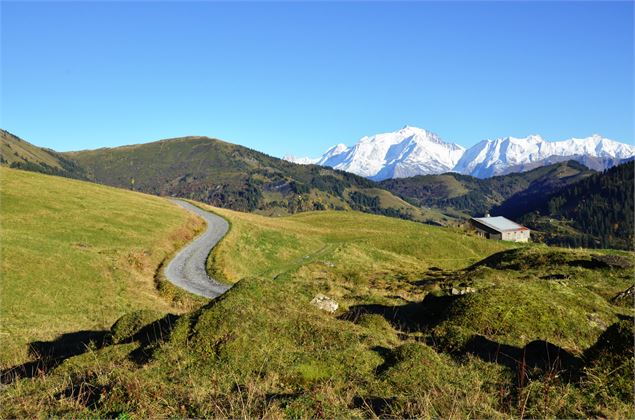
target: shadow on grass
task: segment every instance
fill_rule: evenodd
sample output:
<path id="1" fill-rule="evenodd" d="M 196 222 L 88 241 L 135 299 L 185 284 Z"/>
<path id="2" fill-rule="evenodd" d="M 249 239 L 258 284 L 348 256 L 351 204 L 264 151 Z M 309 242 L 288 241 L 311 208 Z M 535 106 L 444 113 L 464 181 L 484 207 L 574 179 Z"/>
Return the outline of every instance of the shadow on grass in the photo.
<path id="1" fill-rule="evenodd" d="M 35 341 L 29 344 L 29 355 L 35 360 L 0 371 L 0 383 L 7 384 L 22 378 L 31 378 L 43 375 L 54 369 L 69 358 L 80 355 L 90 350 L 98 350 L 108 345 L 137 342 L 141 345 L 129 354 L 129 359 L 139 364 L 147 363 L 158 344 L 168 338 L 178 316 L 170 314 L 143 327 L 132 335 L 113 344 L 110 330 L 86 330 L 62 334 L 52 341 Z"/>
<path id="2" fill-rule="evenodd" d="M 543 340 L 532 341 L 522 348 L 496 342 L 480 335 L 472 335 L 460 350 L 452 352 L 452 356 L 459 357 L 469 354 L 473 355 L 485 361 L 499 364 L 507 367 L 523 375 L 529 371 L 538 369 L 543 372 L 568 372 L 572 374 L 578 371 L 582 364 L 582 360 L 561 347 Z M 410 302 L 403 305 L 392 306 L 376 304 L 358 305 L 351 307 L 349 311 L 342 315 L 339 319 L 355 322 L 364 314 L 374 314 L 381 315 L 396 329 L 406 332 L 429 331 L 438 324 L 446 319 L 448 315 L 448 309 L 457 299 L 461 299 L 465 296 L 441 296 L 427 295 L 423 302 Z M 390 349 L 378 347 L 374 349 L 386 362 L 380 367 L 380 371 L 389 368 L 393 362 Z M 429 339 L 425 343 L 435 347 L 433 340 Z"/>
<path id="3" fill-rule="evenodd" d="M 582 360 L 561 347 L 543 340 L 535 340 L 522 347 L 518 347 L 499 343 L 480 335 L 473 335 L 468 341 L 460 353 L 474 355 L 485 361 L 499 364 L 520 372 L 524 372 L 528 369 L 538 369 L 545 372 L 549 371 L 558 372 L 567 371 L 572 373 L 578 370 L 582 364 Z"/>
<path id="4" fill-rule="evenodd" d="M 380 315 L 386 319 L 393 327 L 401 331 L 408 332 L 423 331 L 433 327 L 445 319 L 447 311 L 454 301 L 464 296 L 436 296 L 429 293 L 422 302 L 410 302 L 403 305 L 389 306 L 390 305 L 372 304 L 354 305 L 345 313 L 338 318 L 340 319 L 355 322 L 364 314 L 375 314 Z"/>
<path id="5" fill-rule="evenodd" d="M 102 348 L 106 343 L 109 331 L 91 330 L 85 330 L 60 335 L 55 340 L 49 341 L 35 341 L 29 344 L 29 355 L 36 358 L 36 360 L 6 369 L 0 372 L 0 382 L 4 384 L 10 383 L 21 378 L 30 378 L 44 374 L 56 367 L 68 358 L 84 353 L 90 348 Z"/>
<path id="6" fill-rule="evenodd" d="M 158 343 L 165 341 L 169 336 L 179 316 L 171 314 L 169 314 L 164 317 L 147 325 L 130 337 L 123 341 L 122 343 L 139 342 L 140 346 L 129 354 L 128 359 L 138 364 L 145 364 L 149 361 L 157 347 Z"/>
<path id="7" fill-rule="evenodd" d="M 352 401 L 352 407 L 363 410 L 367 410 L 373 413 L 378 417 L 385 417 L 396 400 L 396 397 L 386 397 L 374 396 L 355 396 Z"/>

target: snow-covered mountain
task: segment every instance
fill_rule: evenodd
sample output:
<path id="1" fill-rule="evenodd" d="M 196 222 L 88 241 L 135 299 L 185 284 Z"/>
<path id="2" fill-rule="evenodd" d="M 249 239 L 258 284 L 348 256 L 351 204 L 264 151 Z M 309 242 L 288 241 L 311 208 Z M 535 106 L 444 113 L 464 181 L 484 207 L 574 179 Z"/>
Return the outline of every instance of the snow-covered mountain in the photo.
<path id="1" fill-rule="evenodd" d="M 482 178 L 514 172 L 520 172 L 556 162 L 572 159 L 584 164 L 593 169 L 600 170 L 616 165 L 635 156 L 635 147 L 621 143 L 596 135 L 586 138 L 574 138 L 562 141 L 550 142 L 537 135 L 522 138 L 508 137 L 482 141 L 467 150 L 458 145 L 445 142 L 435 134 L 420 128 L 407 126 L 395 132 L 379 134 L 369 137 L 364 137 L 350 148 L 342 144 L 335 145 L 319 158 L 296 158 L 288 156 L 284 159 L 297 163 L 323 165 L 350 172 L 376 180 L 407 177 L 425 174 L 436 174 L 451 171 Z"/>
<path id="2" fill-rule="evenodd" d="M 298 157 L 291 155 L 285 155 L 282 159 L 294 163 L 306 165 L 311 164 L 317 164 L 320 159 L 320 158 Z"/>
<path id="3" fill-rule="evenodd" d="M 485 140 L 480 142 L 466 151 L 453 170 L 460 173 L 482 178 L 514 172 L 524 171 L 548 164 L 571 159 L 575 160 L 597 170 L 602 170 L 635 156 L 635 147 L 608 139 L 598 135 L 585 138 L 576 138 L 560 141 L 550 142 L 537 135 L 533 135 L 525 138 L 506 137 L 493 140 Z"/>
<path id="4" fill-rule="evenodd" d="M 464 152 L 464 148 L 458 145 L 444 142 L 435 134 L 420 128 L 407 126 L 395 132 L 385 133 L 360 139 L 357 144 L 349 148 L 341 143 L 331 148 L 321 157 L 317 159 L 287 159 L 297 163 L 308 162 L 330 167 L 350 172 L 376 180 L 414 176 L 423 173 L 440 173 L 452 170 Z"/>

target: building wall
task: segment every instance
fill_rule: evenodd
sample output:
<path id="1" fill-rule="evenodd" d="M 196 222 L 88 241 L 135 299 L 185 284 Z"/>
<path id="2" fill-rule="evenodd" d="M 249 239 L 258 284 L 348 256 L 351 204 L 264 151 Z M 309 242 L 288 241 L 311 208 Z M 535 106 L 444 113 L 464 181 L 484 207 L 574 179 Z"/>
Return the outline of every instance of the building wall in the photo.
<path id="1" fill-rule="evenodd" d="M 518 242 L 528 242 L 529 240 L 530 234 L 530 230 L 526 229 L 528 230 L 509 231 L 502 234 L 502 239 L 504 240 Z"/>
<path id="2" fill-rule="evenodd" d="M 500 233 L 494 233 L 478 228 L 480 227 L 475 227 L 476 231 L 478 235 L 486 238 L 489 239 L 501 240 L 503 238 L 502 237 Z"/>

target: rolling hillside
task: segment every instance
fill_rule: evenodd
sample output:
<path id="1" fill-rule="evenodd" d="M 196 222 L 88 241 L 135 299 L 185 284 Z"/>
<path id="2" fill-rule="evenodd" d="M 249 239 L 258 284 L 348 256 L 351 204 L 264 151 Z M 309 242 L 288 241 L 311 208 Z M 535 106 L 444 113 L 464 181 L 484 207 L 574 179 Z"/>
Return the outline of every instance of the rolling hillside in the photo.
<path id="1" fill-rule="evenodd" d="M 108 326 L 125 312 L 140 308 L 148 308 L 165 311 L 174 310 L 158 294 L 154 284 L 155 271 L 162 260 L 202 227 L 200 221 L 165 199 L 89 183 L 12 169 L 0 168 L 0 207 L 2 229 L 0 233 L 0 293 L 1 297 L 0 332 L 3 344 L 0 351 L 0 367 L 6 367 L 29 358 L 27 343 L 50 340 L 63 333 L 88 333 Z"/>
<path id="2" fill-rule="evenodd" d="M 354 212 L 311 212 L 276 218 L 200 205 L 229 219 L 232 229 L 209 259 L 216 274 L 236 283 L 223 297 L 178 317 L 168 315 L 156 321 L 137 311 L 124 316 L 110 329 L 110 339 L 95 343 L 83 354 L 70 358 L 41 378 L 16 380 L 0 395 L 0 416 L 21 417 L 36 414 L 70 417 L 292 417 L 388 417 L 392 418 L 447 417 L 633 417 L 632 308 L 615 297 L 631 286 L 632 254 L 609 255 L 532 246 L 518 246 L 477 238 L 456 230 Z M 340 304 L 333 314 L 322 310 L 310 302 L 321 293 Z"/>
<path id="3" fill-rule="evenodd" d="M 420 221 L 441 221 L 449 219 L 434 211 L 424 211 L 398 199 L 380 199 L 380 195 L 391 196 L 388 192 L 377 193 L 373 182 L 352 174 L 316 166 L 296 165 L 244 147 L 205 137 L 187 137 L 131 146 L 67 153 L 67 157 L 74 160 L 87 172 L 88 178 L 96 182 L 161 195 L 170 195 L 192 199 L 221 207 L 270 215 L 288 214 L 304 211 L 330 209 L 350 209 L 405 218 Z"/>
<path id="4" fill-rule="evenodd" d="M 5 130 L 0 129 L 0 166 L 7 166 L 13 168 L 21 169 L 48 174 L 82 179 L 84 176 L 83 171 L 73 160 L 66 158 L 59 153 L 51 150 L 38 147 L 31 144 L 12 134 Z"/>
<path id="5" fill-rule="evenodd" d="M 568 161 L 539 168 L 523 173 L 517 173 L 484 179 L 453 173 L 438 175 L 415 176 L 411 178 L 385 180 L 379 185 L 414 204 L 452 211 L 458 211 L 470 216 L 480 216 L 490 211 L 513 218 L 519 215 L 518 211 L 533 202 L 564 186 L 571 184 L 594 173 L 584 166 L 574 161 Z"/>

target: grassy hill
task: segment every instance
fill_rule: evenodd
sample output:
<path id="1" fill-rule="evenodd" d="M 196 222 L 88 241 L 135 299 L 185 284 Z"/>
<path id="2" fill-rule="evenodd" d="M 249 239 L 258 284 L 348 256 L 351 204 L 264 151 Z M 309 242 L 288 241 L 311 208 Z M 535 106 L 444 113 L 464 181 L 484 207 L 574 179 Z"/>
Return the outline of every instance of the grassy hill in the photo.
<path id="1" fill-rule="evenodd" d="M 74 178 L 84 178 L 84 173 L 77 163 L 52 150 L 37 147 L 8 132 L 8 131 L 0 129 L 0 166 L 5 166 L 37 172 Z"/>
<path id="2" fill-rule="evenodd" d="M 457 211 L 470 216 L 481 216 L 490 211 L 513 218 L 518 217 L 522 212 L 523 207 L 567 185 L 589 176 L 595 172 L 574 161 L 568 161 L 538 168 L 527 172 L 517 173 L 483 179 L 452 173 L 437 175 L 418 176 L 409 178 L 386 180 L 381 182 L 381 186 L 414 204 L 446 210 L 451 213 Z"/>
<path id="3" fill-rule="evenodd" d="M 231 231 L 209 258 L 214 273 L 237 284 L 224 296 L 180 317 L 167 315 L 159 321 L 143 322 L 144 312 L 125 315 L 113 326 L 110 339 L 94 343 L 83 355 L 73 356 L 38 380 L 16 380 L 0 396 L 0 413 L 3 417 L 48 416 L 147 417 L 583 417 L 633 417 L 633 310 L 623 292 L 632 286 L 633 254 L 562 250 L 538 246 L 518 246 L 477 238 L 460 231 L 354 212 L 310 212 L 277 218 L 212 208 L 231 222 Z M 340 303 L 335 313 L 322 311 L 310 303 L 320 293 Z"/>
<path id="4" fill-rule="evenodd" d="M 63 333 L 99 330 L 109 326 L 125 312 L 140 308 L 150 308 L 163 311 L 174 310 L 158 296 L 154 283 L 155 271 L 164 258 L 202 227 L 203 223 L 166 199 L 89 183 L 12 169 L 0 168 L 0 201 L 1 223 L 0 241 L 1 311 L 0 333 L 3 343 L 0 350 L 0 368 L 28 360 L 27 343 L 50 340 Z"/>
<path id="5" fill-rule="evenodd" d="M 284 161 L 244 147 L 205 137 L 185 137 L 132 146 L 67 153 L 63 155 L 78 163 L 86 172 L 89 179 L 96 182 L 158 195 L 172 195 L 196 200 L 221 207 L 270 215 L 290 214 L 303 211 L 331 209 L 352 209 L 421 221 L 447 222 L 450 218 L 434 210 L 422 210 L 392 196 L 389 192 L 378 189 L 376 183 L 349 173 L 312 165 L 299 165 Z"/>
<path id="6" fill-rule="evenodd" d="M 333 264 L 334 271 L 343 270 L 358 278 L 383 274 L 383 282 L 393 278 L 413 278 L 424 275 L 430 267 L 446 268 L 469 265 L 498 250 L 511 246 L 503 242 L 483 241 L 452 228 L 440 228 L 356 212 L 337 212 L 331 211 L 302 213 L 282 218 L 273 218 L 207 207 L 217 213 L 229 219 L 232 225 L 232 231 L 212 255 L 211 267 L 219 266 L 221 277 L 233 282 L 243 278 L 258 276 L 274 277 L 284 271 L 304 264 L 318 256 Z M 249 258 L 241 257 L 249 254 Z"/>

